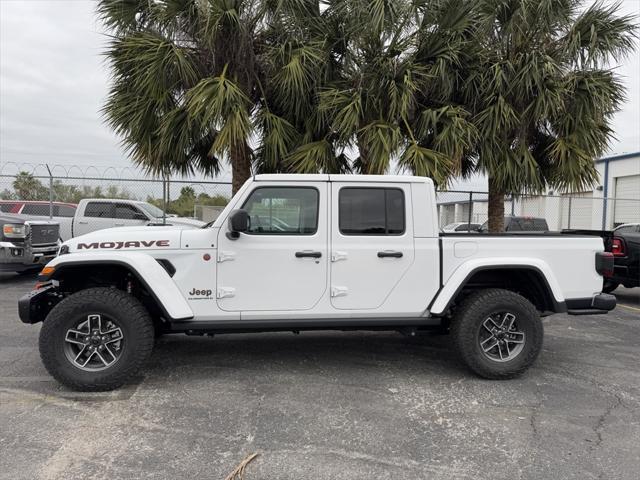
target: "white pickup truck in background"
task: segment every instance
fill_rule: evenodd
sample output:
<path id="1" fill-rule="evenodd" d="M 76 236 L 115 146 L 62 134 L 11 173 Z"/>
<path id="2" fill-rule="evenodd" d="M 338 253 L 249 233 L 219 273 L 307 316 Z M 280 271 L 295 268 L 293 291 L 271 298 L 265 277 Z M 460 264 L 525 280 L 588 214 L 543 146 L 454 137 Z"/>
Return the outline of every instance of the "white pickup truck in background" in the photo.
<path id="1" fill-rule="evenodd" d="M 149 202 L 134 200 L 122 199 L 88 198 L 80 201 L 78 205 L 68 203 L 54 202 L 51 219 L 60 225 L 60 238 L 64 241 L 74 237 L 107 228 L 127 226 L 154 225 L 162 225 L 164 221 L 168 225 L 174 225 L 186 228 L 198 228 L 206 223 L 199 220 L 168 215 L 163 220 L 163 211 Z M 5 201 L 0 204 L 2 211 L 26 220 L 44 221 L 49 219 L 49 203 L 45 201 Z"/>
<path id="2" fill-rule="evenodd" d="M 540 317 L 561 312 L 577 315 L 605 313 L 615 307 L 615 297 L 601 293 L 604 276 L 613 274 L 613 254 L 605 251 L 600 236 L 538 232 L 513 234 L 439 233 L 434 182 L 422 176 L 258 175 L 246 182 L 214 223 L 203 228 L 139 227 L 106 229 L 80 236 L 63 243 L 59 255 L 42 270 L 37 289 L 19 300 L 19 314 L 24 323 L 44 322 L 40 334 L 41 357 L 48 371 L 61 382 L 77 390 L 104 390 L 119 387 L 149 358 L 156 333 L 218 334 L 228 332 L 375 329 L 396 330 L 411 335 L 420 330 L 437 328 L 453 335 L 453 344 L 466 364 L 477 374 L 492 379 L 512 378 L 528 369 L 542 349 L 543 327 Z M 85 206 L 92 216 L 78 216 L 77 220 L 102 218 L 92 213 L 104 210 L 90 199 Z"/>

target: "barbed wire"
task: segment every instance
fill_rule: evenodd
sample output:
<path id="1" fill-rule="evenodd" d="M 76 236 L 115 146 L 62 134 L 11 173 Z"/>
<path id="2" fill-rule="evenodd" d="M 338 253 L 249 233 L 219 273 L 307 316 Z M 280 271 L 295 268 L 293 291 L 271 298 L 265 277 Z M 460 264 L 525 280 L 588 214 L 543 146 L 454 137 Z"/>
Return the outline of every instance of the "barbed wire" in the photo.
<path id="1" fill-rule="evenodd" d="M 37 178 L 49 178 L 48 164 L 52 177 L 62 179 L 77 179 L 119 181 L 138 179 L 142 181 L 162 181 L 162 177 L 150 175 L 135 167 L 122 167 L 89 165 L 83 166 L 73 164 L 69 165 L 10 161 L 0 163 L 0 177 L 14 176 L 22 172 L 26 172 Z M 185 182 L 230 183 L 230 180 L 221 178 L 185 175 L 169 177 L 169 181 Z"/>

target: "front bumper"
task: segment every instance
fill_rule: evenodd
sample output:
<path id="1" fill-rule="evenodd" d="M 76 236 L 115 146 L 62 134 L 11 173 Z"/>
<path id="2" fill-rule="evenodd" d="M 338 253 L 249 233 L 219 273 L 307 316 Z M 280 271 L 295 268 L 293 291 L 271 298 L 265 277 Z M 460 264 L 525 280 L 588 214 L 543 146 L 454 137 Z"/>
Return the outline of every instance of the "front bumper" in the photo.
<path id="1" fill-rule="evenodd" d="M 43 321 L 47 314 L 55 304 L 60 300 L 55 294 L 55 286 L 49 285 L 30 292 L 22 296 L 18 302 L 18 311 L 21 322 L 29 324 L 34 324 Z"/>
<path id="2" fill-rule="evenodd" d="M 584 315 L 603 314 L 614 309 L 616 305 L 616 297 L 610 294 L 600 293 L 590 298 L 566 299 L 567 313 L 571 315 Z"/>
<path id="3" fill-rule="evenodd" d="M 0 271 L 9 271 L 18 272 L 41 268 L 56 256 L 59 247 L 59 243 L 46 245 L 32 246 L 27 243 L 23 244 L 4 241 L 0 243 Z"/>

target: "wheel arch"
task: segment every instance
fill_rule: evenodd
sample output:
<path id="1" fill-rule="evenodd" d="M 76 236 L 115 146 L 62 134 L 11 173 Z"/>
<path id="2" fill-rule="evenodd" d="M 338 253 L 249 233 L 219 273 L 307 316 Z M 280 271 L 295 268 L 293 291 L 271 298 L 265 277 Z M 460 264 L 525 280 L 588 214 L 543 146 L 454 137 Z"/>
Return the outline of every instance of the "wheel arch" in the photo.
<path id="1" fill-rule="evenodd" d="M 102 285 L 115 286 L 122 289 L 122 282 L 130 275 L 144 290 L 152 304 L 168 321 L 193 319 L 193 313 L 171 276 L 166 266 L 148 255 L 129 255 L 125 258 L 93 258 L 95 254 L 88 258 L 70 258 L 58 257 L 47 265 L 55 269 L 47 276 L 39 276 L 37 280 L 42 281 L 57 280 L 62 288 L 71 283 L 77 283 L 87 278 L 96 278 L 101 276 L 105 280 L 92 283 L 88 286 Z M 85 284 L 80 289 L 89 288 Z"/>
<path id="2" fill-rule="evenodd" d="M 446 314 L 453 304 L 469 291 L 487 288 L 501 288 L 518 293 L 529 300 L 541 312 L 548 312 L 559 313 L 566 312 L 567 308 L 556 280 L 546 265 L 527 263 L 516 264 L 504 262 L 488 265 L 476 265 L 465 268 L 458 268 L 450 277 L 445 286 L 437 295 L 429 312 L 434 315 L 441 315 Z"/>

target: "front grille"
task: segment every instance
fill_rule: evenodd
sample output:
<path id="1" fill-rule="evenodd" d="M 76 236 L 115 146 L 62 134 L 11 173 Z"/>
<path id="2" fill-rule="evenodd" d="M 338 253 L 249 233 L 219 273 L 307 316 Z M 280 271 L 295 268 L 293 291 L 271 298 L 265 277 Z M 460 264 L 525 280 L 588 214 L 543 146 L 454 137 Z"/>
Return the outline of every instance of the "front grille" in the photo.
<path id="1" fill-rule="evenodd" d="M 56 243 L 59 237 L 59 225 L 46 225 L 30 224 L 30 230 L 29 237 L 33 246 Z"/>

